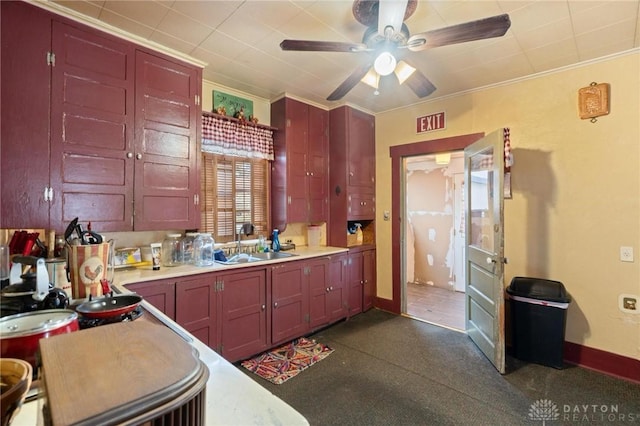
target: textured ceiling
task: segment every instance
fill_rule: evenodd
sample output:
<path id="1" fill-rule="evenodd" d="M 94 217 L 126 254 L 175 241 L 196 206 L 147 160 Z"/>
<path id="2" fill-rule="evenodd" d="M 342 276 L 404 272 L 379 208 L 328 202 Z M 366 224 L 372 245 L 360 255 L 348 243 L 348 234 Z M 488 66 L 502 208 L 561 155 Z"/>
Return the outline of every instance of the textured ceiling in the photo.
<path id="1" fill-rule="evenodd" d="M 284 39 L 293 39 L 361 42 L 365 27 L 353 18 L 351 1 L 121 1 L 54 1 L 57 6 L 72 9 L 93 21 L 97 20 L 206 63 L 203 75 L 206 80 L 262 98 L 273 99 L 285 93 L 332 108 L 346 102 L 374 112 L 379 112 L 422 101 L 410 89 L 394 80 L 383 86 L 377 96 L 369 85 L 360 83 L 340 101 L 330 102 L 325 99 L 365 58 L 366 53 L 327 53 L 282 51 L 278 45 Z M 410 54 L 411 62 L 435 84 L 438 89 L 425 100 L 523 77 L 630 50 L 640 48 L 640 0 L 600 1 L 576 0 L 528 1 L 448 1 L 419 1 L 415 13 L 405 21 L 412 34 L 505 13 L 510 15 L 511 27 L 503 37 L 441 47 Z M 578 82 L 585 86 L 591 82 Z"/>

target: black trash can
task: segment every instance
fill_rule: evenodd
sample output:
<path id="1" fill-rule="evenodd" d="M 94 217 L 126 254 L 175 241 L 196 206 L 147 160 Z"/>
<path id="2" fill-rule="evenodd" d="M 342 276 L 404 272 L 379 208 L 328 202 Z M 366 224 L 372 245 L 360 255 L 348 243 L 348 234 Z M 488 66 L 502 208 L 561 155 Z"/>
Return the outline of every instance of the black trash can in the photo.
<path id="1" fill-rule="evenodd" d="M 506 290 L 510 298 L 512 341 L 513 356 L 518 359 L 559 369 L 563 368 L 563 352 L 567 309 L 571 300 L 561 282 L 543 279 L 526 277 L 514 277 Z"/>

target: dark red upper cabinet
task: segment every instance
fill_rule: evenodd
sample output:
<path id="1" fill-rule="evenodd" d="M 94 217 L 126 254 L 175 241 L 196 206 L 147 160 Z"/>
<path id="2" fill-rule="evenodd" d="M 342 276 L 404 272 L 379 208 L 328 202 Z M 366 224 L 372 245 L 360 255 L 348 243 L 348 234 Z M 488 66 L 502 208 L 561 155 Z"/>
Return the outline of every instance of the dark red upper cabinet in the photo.
<path id="1" fill-rule="evenodd" d="M 2 2 L 2 88 L 1 205 L 0 226 L 7 228 L 51 228 L 61 233 L 75 216 L 85 223 L 90 221 L 97 231 L 159 230 L 197 227 L 199 223 L 198 202 L 198 146 L 200 114 L 201 69 L 33 6 L 25 2 Z"/>
<path id="2" fill-rule="evenodd" d="M 342 106 L 330 111 L 330 188 L 329 197 L 331 221 L 328 232 L 329 245 L 347 247 L 347 235 L 346 230 L 348 221 L 362 221 L 375 220 L 375 120 L 374 116 L 347 106 Z"/>
<path id="3" fill-rule="evenodd" d="M 275 160 L 272 166 L 272 221 L 274 227 L 283 230 L 288 223 L 326 222 L 328 217 L 328 126 L 329 112 L 290 98 L 283 98 L 271 104 L 271 124 L 279 129 L 274 135 L 274 148 Z"/>
<path id="4" fill-rule="evenodd" d="M 132 151 L 134 136 L 134 46 L 113 37 L 54 21 L 52 36 L 52 51 L 55 55 L 55 66 L 52 66 L 51 115 L 51 185 L 54 195 L 51 205 L 51 227 L 62 231 L 73 218 L 78 217 L 83 222 L 91 221 L 95 229 L 102 231 L 131 230 L 133 225 L 133 186 L 134 160 L 127 155 Z"/>
<path id="5" fill-rule="evenodd" d="M 134 229 L 139 230 L 198 228 L 199 224 L 199 209 L 197 201 L 199 179 L 197 170 L 198 140 L 201 107 L 195 101 L 200 92 L 200 79 L 198 70 L 143 52 L 136 52 L 135 115 L 135 210 Z"/>
<path id="6" fill-rule="evenodd" d="M 39 8 L 23 2 L 0 1 L 1 83 L 0 97 L 2 107 L 0 111 L 0 228 L 49 228 L 49 205 L 45 198 L 49 186 L 49 159 L 50 69 L 46 60 L 50 48 L 51 16 Z"/>

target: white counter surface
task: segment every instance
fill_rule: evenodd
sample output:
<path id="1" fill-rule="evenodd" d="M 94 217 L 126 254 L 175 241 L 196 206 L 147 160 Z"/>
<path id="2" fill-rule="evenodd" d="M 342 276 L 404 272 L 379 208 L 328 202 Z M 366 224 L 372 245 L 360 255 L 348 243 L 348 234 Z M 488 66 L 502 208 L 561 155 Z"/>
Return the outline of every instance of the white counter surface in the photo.
<path id="1" fill-rule="evenodd" d="M 149 303 L 143 300 L 143 307 L 175 331 L 191 339 L 189 343 L 198 350 L 200 358 L 209 368 L 210 374 L 207 384 L 206 397 L 206 425 L 309 425 L 308 421 L 298 412 L 252 379 L 173 321 Z M 157 272 L 148 267 L 116 272 L 114 286 L 122 293 L 129 292 L 124 285 L 142 282 L 212 272 L 263 265 L 270 263 L 292 261 L 347 252 L 345 248 L 323 247 L 303 247 L 290 252 L 297 255 L 284 259 L 235 265 L 216 265 L 204 268 L 190 266 L 162 267 Z M 12 426 L 30 426 L 42 424 L 42 418 L 38 416 L 38 402 L 34 401 L 23 405 Z"/>
<path id="2" fill-rule="evenodd" d="M 284 253 L 294 254 L 294 256 L 276 260 L 257 261 L 249 263 L 241 263 L 233 265 L 225 265 L 217 263 L 208 267 L 198 267 L 191 265 L 183 265 L 171 267 L 162 267 L 158 270 L 153 271 L 151 266 L 145 266 L 137 268 L 120 270 L 116 272 L 116 282 L 119 286 L 147 281 L 180 277 L 211 272 L 223 272 L 242 268 L 262 266 L 275 263 L 296 261 L 316 257 L 333 255 L 348 252 L 347 248 L 332 247 L 322 246 L 310 248 L 305 246 Z"/>

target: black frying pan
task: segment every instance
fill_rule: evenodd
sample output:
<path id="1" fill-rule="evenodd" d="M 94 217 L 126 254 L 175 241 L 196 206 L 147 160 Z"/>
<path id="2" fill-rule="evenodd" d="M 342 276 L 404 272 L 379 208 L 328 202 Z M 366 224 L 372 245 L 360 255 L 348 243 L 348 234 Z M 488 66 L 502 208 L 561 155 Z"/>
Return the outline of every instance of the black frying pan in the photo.
<path id="1" fill-rule="evenodd" d="M 142 302 L 142 297 L 138 295 L 132 294 L 130 295 L 120 295 L 108 297 L 104 297 L 85 302 L 79 305 L 75 308 L 76 312 L 88 318 L 109 318 L 114 317 L 131 312 Z"/>

